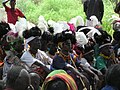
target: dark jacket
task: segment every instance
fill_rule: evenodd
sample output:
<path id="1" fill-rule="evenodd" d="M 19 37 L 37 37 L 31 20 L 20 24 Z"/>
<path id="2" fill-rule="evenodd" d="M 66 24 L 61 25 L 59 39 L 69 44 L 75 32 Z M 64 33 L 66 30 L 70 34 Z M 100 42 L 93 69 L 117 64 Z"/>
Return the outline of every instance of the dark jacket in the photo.
<path id="1" fill-rule="evenodd" d="M 90 16 L 95 15 L 101 23 L 103 17 L 104 11 L 104 5 L 102 0 L 86 0 L 84 3 L 83 8 L 84 6 L 84 11 L 88 20 L 89 20 Z"/>

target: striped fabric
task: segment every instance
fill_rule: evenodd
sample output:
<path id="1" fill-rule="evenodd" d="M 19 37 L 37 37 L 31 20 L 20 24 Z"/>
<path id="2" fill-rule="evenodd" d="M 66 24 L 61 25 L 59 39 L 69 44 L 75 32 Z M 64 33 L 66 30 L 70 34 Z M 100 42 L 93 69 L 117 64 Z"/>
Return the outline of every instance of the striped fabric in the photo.
<path id="1" fill-rule="evenodd" d="M 73 78 L 69 75 L 63 70 L 56 70 L 51 73 L 53 74 L 48 75 L 43 84 L 42 89 L 43 90 L 45 90 L 45 88 L 48 82 L 49 82 L 58 78 L 59 78 L 65 82 L 68 88 L 68 90 L 78 90 L 77 86 Z"/>

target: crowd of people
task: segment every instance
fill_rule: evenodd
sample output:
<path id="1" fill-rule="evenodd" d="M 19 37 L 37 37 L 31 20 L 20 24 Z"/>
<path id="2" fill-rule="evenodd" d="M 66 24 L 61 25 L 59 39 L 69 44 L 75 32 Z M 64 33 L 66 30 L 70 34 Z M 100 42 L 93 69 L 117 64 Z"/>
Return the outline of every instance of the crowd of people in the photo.
<path id="1" fill-rule="evenodd" d="M 112 23 L 114 32 L 112 36 L 107 33 L 102 27 L 102 18 L 104 14 L 104 5 L 102 0 L 85 0 L 83 5 L 84 7 L 84 11 L 86 15 L 87 19 L 87 23 L 85 25 L 82 21 L 84 20 L 79 16 L 73 18 L 68 22 L 64 21 L 60 21 L 56 22 L 52 20 L 46 21 L 44 17 L 40 15 L 38 25 L 34 25 L 29 27 L 25 16 L 19 9 L 15 8 L 16 0 L 6 0 L 2 2 L 7 15 L 7 22 L 3 21 L 0 21 L 0 90 L 59 90 L 120 90 L 120 58 L 120 17 Z M 114 10 L 114 12 L 120 15 L 120 1 Z M 6 6 L 6 2 L 10 1 L 10 7 Z"/>

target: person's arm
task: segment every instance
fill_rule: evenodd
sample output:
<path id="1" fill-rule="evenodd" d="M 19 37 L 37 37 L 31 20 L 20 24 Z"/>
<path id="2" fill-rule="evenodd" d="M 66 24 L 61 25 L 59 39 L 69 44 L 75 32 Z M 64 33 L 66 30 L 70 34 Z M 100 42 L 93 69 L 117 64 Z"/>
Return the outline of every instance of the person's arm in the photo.
<path id="1" fill-rule="evenodd" d="M 80 79 L 82 83 L 83 84 L 85 85 L 82 85 L 88 89 L 86 90 L 90 90 L 90 87 L 89 80 L 81 73 L 71 65 L 69 64 L 67 64 L 65 68 L 66 69 L 71 70 L 69 71 L 73 71 L 71 72 L 77 75 L 82 79 Z"/>
<path id="2" fill-rule="evenodd" d="M 11 0 L 4 0 L 2 3 L 5 8 L 7 2 Z"/>
<path id="3" fill-rule="evenodd" d="M 43 67 L 43 68 L 46 72 L 48 74 L 51 72 L 45 65 L 38 61 L 37 60 L 34 64 L 38 66 Z"/>
<path id="4" fill-rule="evenodd" d="M 23 14 L 21 10 L 17 8 L 17 10 L 19 13 L 19 17 L 27 19 L 26 18 L 24 14 Z"/>

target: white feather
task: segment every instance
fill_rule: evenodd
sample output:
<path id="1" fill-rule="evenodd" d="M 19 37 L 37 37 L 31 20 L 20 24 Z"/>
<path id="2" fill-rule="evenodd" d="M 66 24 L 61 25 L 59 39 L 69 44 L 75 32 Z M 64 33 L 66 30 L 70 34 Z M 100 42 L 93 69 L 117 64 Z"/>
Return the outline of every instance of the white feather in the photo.
<path id="1" fill-rule="evenodd" d="M 67 30 L 68 29 L 69 31 L 70 27 L 67 23 L 66 21 L 59 21 L 56 23 L 59 23 L 62 27 L 63 30 Z"/>
<path id="2" fill-rule="evenodd" d="M 6 12 L 4 8 L 0 8 L 0 22 L 7 22 L 7 16 Z"/>
<path id="3" fill-rule="evenodd" d="M 77 32 L 75 33 L 76 37 L 77 43 L 78 46 L 82 46 L 88 43 L 88 40 L 86 36 L 83 32 Z"/>

